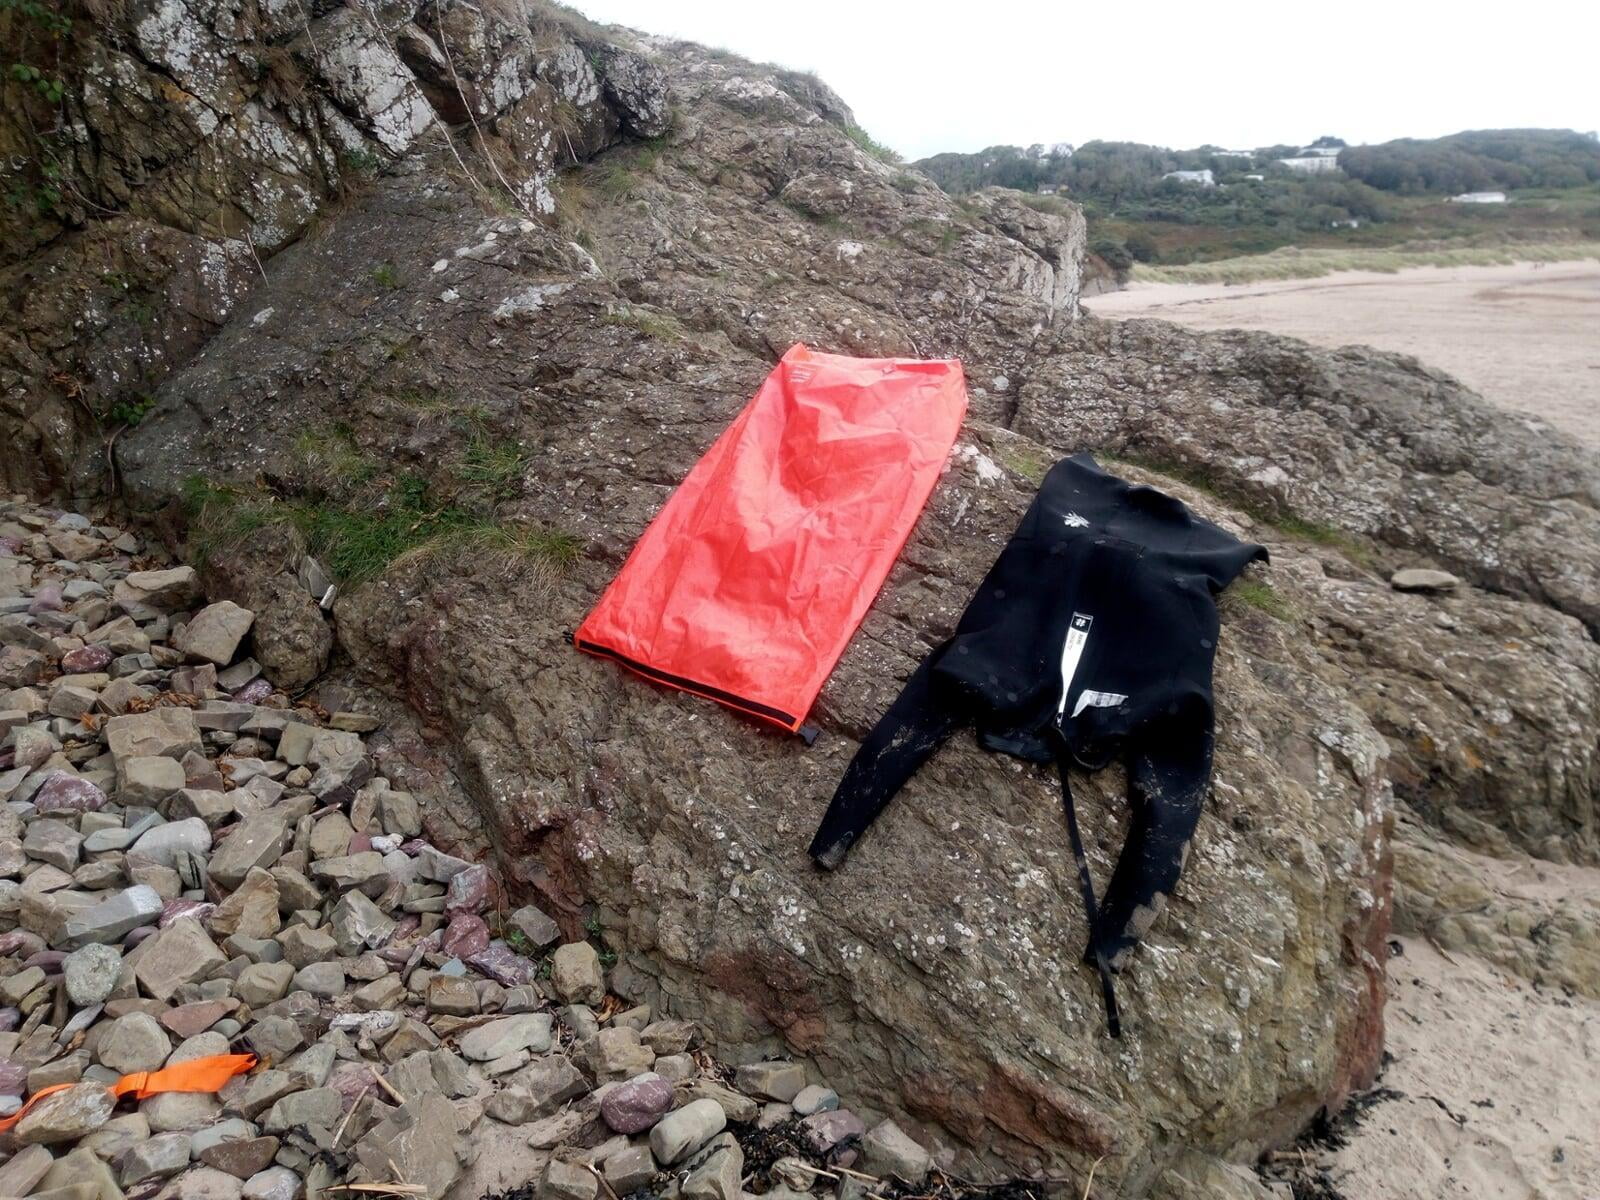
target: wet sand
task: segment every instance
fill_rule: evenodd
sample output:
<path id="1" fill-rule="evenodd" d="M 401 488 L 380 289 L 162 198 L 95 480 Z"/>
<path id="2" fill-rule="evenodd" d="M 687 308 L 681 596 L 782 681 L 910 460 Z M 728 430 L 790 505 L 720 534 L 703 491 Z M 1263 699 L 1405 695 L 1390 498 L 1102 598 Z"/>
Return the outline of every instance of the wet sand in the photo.
<path id="1" fill-rule="evenodd" d="M 1091 298 L 1084 303 L 1091 313 L 1107 318 L 1156 317 L 1200 329 L 1249 328 L 1294 336 L 1327 348 L 1354 343 L 1410 354 L 1455 376 L 1501 407 L 1538 415 L 1600 450 L 1600 262 L 1410 269 L 1396 273 L 1348 272 L 1317 279 L 1270 281 L 1240 285 L 1132 284 L 1128 289 Z"/>

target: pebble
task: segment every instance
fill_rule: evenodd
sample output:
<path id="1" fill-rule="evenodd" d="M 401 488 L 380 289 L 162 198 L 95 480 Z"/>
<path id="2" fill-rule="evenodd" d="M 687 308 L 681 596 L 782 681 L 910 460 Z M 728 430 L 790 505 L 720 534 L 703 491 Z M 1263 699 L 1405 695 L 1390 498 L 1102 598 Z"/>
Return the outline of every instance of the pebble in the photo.
<path id="1" fill-rule="evenodd" d="M 675 1096 L 672 1083 L 657 1073 L 647 1072 L 636 1076 L 608 1090 L 601 1101 L 600 1109 L 602 1117 L 611 1129 L 624 1134 L 640 1133 L 652 1127 L 671 1109 Z"/>
<path id="2" fill-rule="evenodd" d="M 400 1177 L 442 1197 L 472 1158 L 473 1124 L 483 1117 L 512 1124 L 543 1163 L 533 1189 L 550 1200 L 597 1200 L 600 1178 L 622 1197 L 653 1186 L 662 1165 L 675 1167 L 683 1200 L 737 1200 L 743 1157 L 726 1124 L 756 1120 L 759 1104 L 803 1118 L 814 1141 L 861 1134 L 861 1124 L 795 1063 L 746 1064 L 738 1092 L 699 1074 L 693 1023 L 655 1015 L 647 1004 L 612 1012 L 598 949 L 585 941 L 562 945 L 558 923 L 532 905 L 497 916 L 502 889 L 489 869 L 428 844 L 418 798 L 380 773 L 362 738 L 381 724 L 342 691 L 326 698 L 326 725 L 283 702 L 254 660 L 237 658 L 255 615 L 228 602 L 206 605 L 191 568 L 128 572 L 139 540 L 0 503 L 0 722 L 12 766 L 0 770 L 0 830 L 0 911 L 25 917 L 25 927 L 0 934 L 0 1112 L 16 1111 L 28 1089 L 66 1082 L 17 1124 L 12 1157 L 0 1165 L 0 1196 L 42 1190 L 54 1200 L 96 1200 L 130 1193 L 159 1200 L 298 1200 L 349 1180 Z M 158 1092 L 119 1117 L 105 1084 L 122 1075 L 248 1048 L 264 1061 L 217 1093 Z M 21 593 L 3 595 L 31 533 L 9 550 L 7 512 L 23 530 L 50 530 L 49 558 L 33 560 Z M 96 554 L 93 578 L 59 564 L 62 548 Z M 595 1144 L 595 1114 L 614 1135 Z"/>
<path id="3" fill-rule="evenodd" d="M 710 1099 L 695 1100 L 668 1114 L 654 1125 L 649 1136 L 650 1149 L 658 1161 L 666 1165 L 675 1164 L 718 1134 L 727 1126 L 727 1115 L 720 1104 Z"/>

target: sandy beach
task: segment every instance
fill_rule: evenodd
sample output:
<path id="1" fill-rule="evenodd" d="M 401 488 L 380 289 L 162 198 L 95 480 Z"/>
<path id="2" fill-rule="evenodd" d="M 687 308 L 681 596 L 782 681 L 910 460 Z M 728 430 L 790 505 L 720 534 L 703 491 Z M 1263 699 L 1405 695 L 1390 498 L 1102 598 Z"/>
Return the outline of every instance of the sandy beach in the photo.
<path id="1" fill-rule="evenodd" d="M 1156 317 L 1201 329 L 1250 328 L 1290 335 L 1327 347 L 1356 343 L 1409 354 L 1454 375 L 1502 407 L 1538 415 L 1592 446 L 1600 449 L 1600 262 L 1410 269 L 1392 274 L 1353 271 L 1315 279 L 1270 281 L 1243 285 L 1138 284 L 1085 302 L 1092 314 L 1109 318 Z"/>

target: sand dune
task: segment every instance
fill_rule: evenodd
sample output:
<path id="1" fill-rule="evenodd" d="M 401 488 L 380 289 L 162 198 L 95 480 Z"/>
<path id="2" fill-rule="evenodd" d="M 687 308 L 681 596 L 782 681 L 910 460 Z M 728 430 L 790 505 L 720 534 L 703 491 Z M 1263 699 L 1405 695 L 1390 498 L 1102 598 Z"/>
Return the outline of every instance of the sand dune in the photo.
<path id="1" fill-rule="evenodd" d="M 1600 263 L 1410 269 L 1392 274 L 1348 272 L 1317 279 L 1273 281 L 1241 285 L 1135 284 L 1125 291 L 1094 297 L 1085 306 L 1096 315 L 1110 318 L 1157 317 L 1201 329 L 1252 328 L 1295 336 L 1324 347 L 1356 343 L 1410 354 L 1463 380 L 1497 405 L 1538 416 L 1600 449 Z"/>

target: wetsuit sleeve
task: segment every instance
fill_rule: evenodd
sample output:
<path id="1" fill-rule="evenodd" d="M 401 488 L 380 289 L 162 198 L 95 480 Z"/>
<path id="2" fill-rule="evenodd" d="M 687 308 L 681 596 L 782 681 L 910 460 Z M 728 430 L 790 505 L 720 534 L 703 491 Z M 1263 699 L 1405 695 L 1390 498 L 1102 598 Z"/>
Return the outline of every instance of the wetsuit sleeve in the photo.
<path id="1" fill-rule="evenodd" d="M 1210 711 L 1187 719 L 1173 718 L 1153 728 L 1129 760 L 1131 819 L 1128 836 L 1102 903 L 1089 959 L 1097 947 L 1114 970 L 1148 931 L 1176 886 L 1188 854 L 1209 784 L 1212 755 Z"/>
<path id="2" fill-rule="evenodd" d="M 809 853 L 819 866 L 830 870 L 840 865 L 853 842 L 862 834 L 904 784 L 964 719 L 957 708 L 936 695 L 934 667 L 944 647 L 929 654 L 910 678 L 897 699 L 863 741 L 845 773 L 810 845 Z"/>

